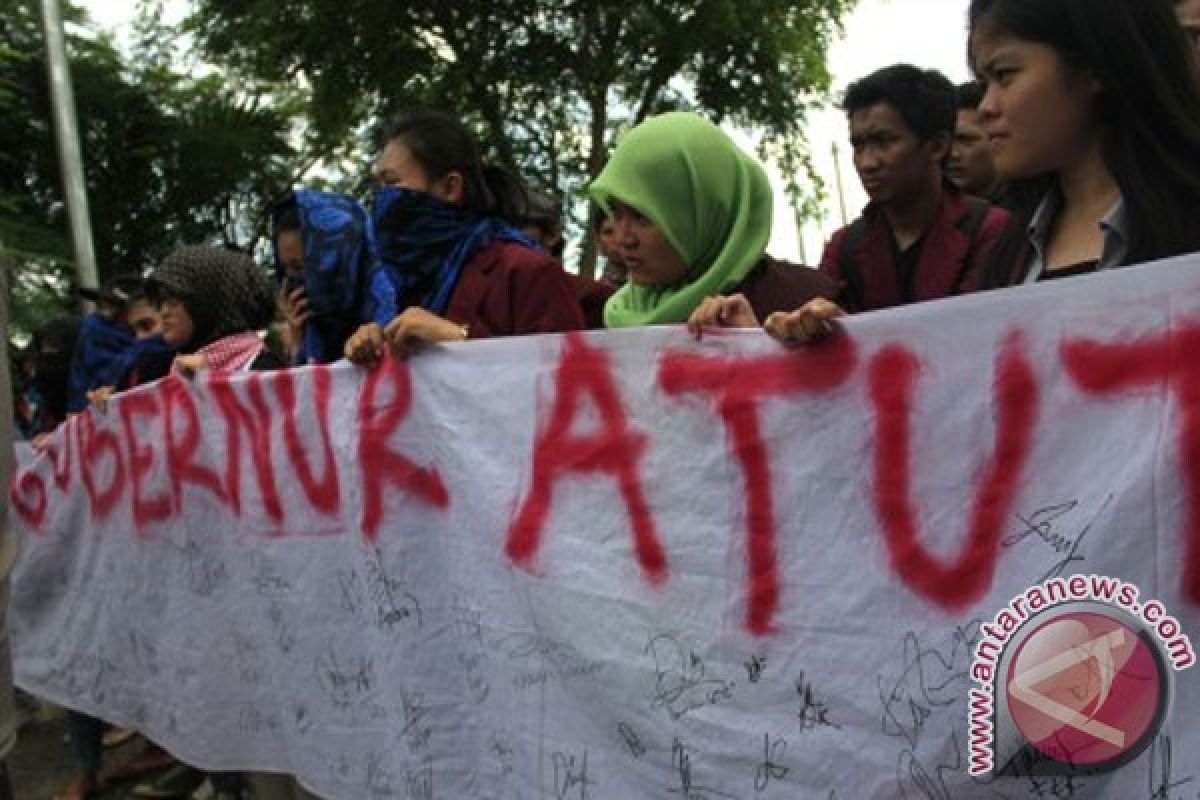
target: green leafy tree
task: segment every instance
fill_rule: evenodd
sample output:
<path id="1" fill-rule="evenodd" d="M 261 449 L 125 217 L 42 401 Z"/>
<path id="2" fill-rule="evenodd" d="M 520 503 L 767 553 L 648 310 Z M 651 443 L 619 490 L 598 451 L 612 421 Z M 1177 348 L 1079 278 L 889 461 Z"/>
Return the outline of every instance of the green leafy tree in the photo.
<path id="1" fill-rule="evenodd" d="M 810 167 L 803 132 L 807 112 L 824 99 L 830 79 L 824 63 L 830 39 L 854 0 L 475 0 L 411 0 L 402 4 L 363 0 L 197 0 L 188 27 L 207 53 L 263 80 L 312 86 L 308 116 L 316 138 L 329 142 L 364 139 L 363 131 L 400 108 L 421 105 L 454 109 L 476 130 L 493 158 L 538 183 L 580 197 L 583 186 L 600 172 L 617 134 L 651 114 L 674 108 L 691 108 L 759 133 L 763 152 L 778 161 L 802 210 L 811 213 L 822 189 Z M 595 258 L 587 241 L 580 271 L 590 275 Z"/>
<path id="2" fill-rule="evenodd" d="M 303 170 L 304 148 L 292 136 L 299 95 L 257 82 L 235 82 L 211 68 L 181 69 L 165 43 L 176 39 L 176 32 L 165 30 L 151 5 L 140 23 L 141 43 L 128 57 L 119 51 L 110 37 L 89 31 L 85 14 L 66 2 L 63 19 L 69 20 L 67 45 L 76 104 L 93 236 L 100 275 L 145 269 L 183 242 L 212 241 L 249 250 L 261 236 L 266 205 L 288 188 Z M 65 206 L 53 131 L 42 28 L 36 0 L 0 0 L 0 112 L 6 123 L 0 127 L 0 238 L 11 258 L 13 328 L 24 332 L 69 307 L 73 275 Z"/>

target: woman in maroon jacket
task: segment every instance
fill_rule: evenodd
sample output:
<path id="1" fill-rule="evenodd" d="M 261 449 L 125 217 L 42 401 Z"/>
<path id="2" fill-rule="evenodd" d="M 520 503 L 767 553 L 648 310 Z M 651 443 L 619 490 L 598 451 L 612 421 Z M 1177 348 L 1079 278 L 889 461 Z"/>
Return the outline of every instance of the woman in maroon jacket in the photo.
<path id="1" fill-rule="evenodd" d="M 472 137 L 459 122 L 439 112 L 416 112 L 401 117 L 390 130 L 376 170 L 382 188 L 377 192 L 373 212 L 379 255 L 395 279 L 400 314 L 385 327 L 374 324 L 362 326 L 347 343 L 345 353 L 353 363 L 376 364 L 385 343 L 399 353 L 416 344 L 520 334 L 569 331 L 584 328 L 581 308 L 561 264 L 550 254 L 535 245 L 513 225 L 523 214 L 524 197 L 518 182 L 502 170 L 484 167 Z"/>

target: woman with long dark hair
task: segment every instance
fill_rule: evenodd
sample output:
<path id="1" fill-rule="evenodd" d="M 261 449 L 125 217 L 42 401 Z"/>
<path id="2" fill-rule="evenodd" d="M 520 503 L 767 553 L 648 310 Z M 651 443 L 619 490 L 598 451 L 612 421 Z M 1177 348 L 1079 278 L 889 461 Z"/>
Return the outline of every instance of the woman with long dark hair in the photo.
<path id="1" fill-rule="evenodd" d="M 582 312 L 562 265 L 518 230 L 528 202 L 520 183 L 503 169 L 484 166 L 472 136 L 456 119 L 438 112 L 420 111 L 401 116 L 388 131 L 377 166 L 377 178 L 382 187 L 376 193 L 372 215 L 380 260 L 389 269 L 396 287 L 396 306 L 400 312 L 388 325 L 364 324 L 346 344 L 345 355 L 357 364 L 377 363 L 385 343 L 400 352 L 414 344 L 532 333 L 558 332 L 584 328 Z"/>
<path id="2" fill-rule="evenodd" d="M 1032 282 L 1161 259 L 1200 249 L 1200 94 L 1194 78 L 1188 43 L 1169 3 L 1162 0 L 973 0 L 969 9 L 971 65 L 987 89 L 978 112 L 989 136 L 996 168 L 1024 199 L 1016 214 L 1019 224 L 997 251 L 985 283 L 993 287 Z"/>

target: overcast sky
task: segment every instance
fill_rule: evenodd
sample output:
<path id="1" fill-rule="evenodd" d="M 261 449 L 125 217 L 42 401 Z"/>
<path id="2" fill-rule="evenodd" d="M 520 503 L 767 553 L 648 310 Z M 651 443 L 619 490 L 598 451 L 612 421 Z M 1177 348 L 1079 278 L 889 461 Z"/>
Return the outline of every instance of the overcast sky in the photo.
<path id="1" fill-rule="evenodd" d="M 857 9 L 845 22 L 845 34 L 830 50 L 830 67 L 836 89 L 880 67 L 902 61 L 942 70 L 955 84 L 968 79 L 965 57 L 966 0 L 861 0 Z M 778 193 L 771 251 L 775 256 L 816 265 L 824 240 L 841 224 L 832 148 L 836 142 L 841 151 L 841 172 L 847 215 L 853 219 L 866 201 L 847 154 L 845 118 L 840 112 L 833 110 L 812 117 L 808 133 L 817 169 L 825 181 L 828 192 L 825 219 L 805 226 L 803 239 L 805 247 L 801 249 L 791 209 L 783 193 Z M 114 31 L 121 41 L 133 18 L 137 4 L 128 0 L 81 0 L 97 24 Z M 168 19 L 180 17 L 187 6 L 186 0 L 167 0 Z"/>

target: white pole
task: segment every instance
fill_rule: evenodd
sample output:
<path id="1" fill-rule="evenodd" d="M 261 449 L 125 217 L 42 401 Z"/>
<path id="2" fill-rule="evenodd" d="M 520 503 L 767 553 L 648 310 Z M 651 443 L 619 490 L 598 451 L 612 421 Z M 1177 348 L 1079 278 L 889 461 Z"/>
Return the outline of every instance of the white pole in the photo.
<path id="1" fill-rule="evenodd" d="M 799 263 L 810 267 L 807 258 L 804 237 L 804 228 L 805 220 L 803 216 L 797 208 L 793 208 L 793 213 L 798 243 Z"/>
<path id="2" fill-rule="evenodd" d="M 837 193 L 841 224 L 844 228 L 848 223 L 848 218 L 847 214 L 840 156 L 840 149 L 835 141 L 832 146 L 832 153 L 834 165 L 836 193 Z"/>
<path id="3" fill-rule="evenodd" d="M 63 187 L 68 213 L 78 285 L 95 287 L 98 282 L 75 105 L 58 0 L 42 0 L 43 22 L 46 45 L 51 100 Z"/>

